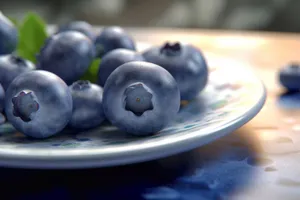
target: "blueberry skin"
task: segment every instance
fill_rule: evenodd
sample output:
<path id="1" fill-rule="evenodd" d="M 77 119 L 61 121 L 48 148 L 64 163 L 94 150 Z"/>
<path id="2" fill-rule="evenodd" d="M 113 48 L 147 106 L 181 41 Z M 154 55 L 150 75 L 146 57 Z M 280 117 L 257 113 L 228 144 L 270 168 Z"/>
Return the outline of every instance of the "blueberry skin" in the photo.
<path id="1" fill-rule="evenodd" d="M 18 41 L 18 32 L 16 28 L 13 24 L 8 18 L 4 16 L 2 12 L 0 12 L 0 55 L 9 54 L 11 53 L 16 49 Z"/>
<path id="2" fill-rule="evenodd" d="M 73 113 L 69 125 L 71 128 L 80 129 L 88 129 L 93 128 L 101 124 L 105 120 L 105 116 L 103 111 L 102 100 L 103 94 L 103 90 L 99 85 L 93 84 L 86 80 L 80 80 L 75 82 L 69 87 L 72 95 L 73 101 Z"/>
<path id="3" fill-rule="evenodd" d="M 96 35 L 92 26 L 88 23 L 84 21 L 75 21 L 68 23 L 61 26 L 60 26 L 57 32 L 58 33 L 68 31 L 77 31 L 82 33 L 92 40 L 93 41 L 95 40 L 96 36 Z"/>
<path id="4" fill-rule="evenodd" d="M 143 54 L 144 59 L 147 61 L 161 66 L 171 73 L 177 82 L 180 90 L 181 96 L 181 100 L 192 100 L 204 89 L 207 84 L 208 80 L 208 69 L 206 61 L 203 55 L 200 50 L 191 45 L 187 44 L 182 44 L 178 43 L 172 44 L 166 43 L 160 47 L 156 46 L 146 50 Z"/>
<path id="5" fill-rule="evenodd" d="M 180 93 L 176 82 L 172 75 L 160 66 L 151 63 L 140 61 L 136 61 L 126 63 L 116 69 L 108 78 L 104 88 L 103 99 L 103 104 L 104 112 L 108 120 L 114 125 L 120 129 L 132 134 L 141 136 L 151 134 L 157 132 L 163 128 L 175 117 L 179 110 L 180 106 Z"/>
<path id="6" fill-rule="evenodd" d="M 79 32 L 75 31 L 65 31 L 51 36 L 47 41 L 37 57 L 37 65 L 38 69 L 49 71 L 57 75 L 65 81 L 69 85 L 78 80 L 85 72 L 88 68 L 90 64 L 93 60 L 95 55 L 95 49 L 93 44 L 90 39 L 83 34 Z"/>
<path id="7" fill-rule="evenodd" d="M 113 26 L 112 27 L 108 27 L 104 28 L 101 32 L 96 38 L 95 43 L 97 55 L 97 57 L 102 57 L 107 53 L 115 49 L 122 48 L 126 49 L 133 50 L 135 51 L 136 49 L 134 41 L 131 36 L 126 33 L 121 27 Z"/>
<path id="8" fill-rule="evenodd" d="M 19 57 L 12 54 L 7 54 L 9 55 L 4 55 L 0 56 L 0 82 L 4 90 L 6 91 L 10 83 L 19 75 L 25 72 L 31 71 L 35 69 L 35 66 L 31 61 L 23 59 Z"/>
<path id="9" fill-rule="evenodd" d="M 299 91 L 300 89 L 300 65 L 296 63 L 292 63 L 290 64 L 289 64 L 280 69 L 278 76 L 279 76 L 279 80 L 280 84 L 288 90 L 291 91 Z"/>
<path id="10" fill-rule="evenodd" d="M 4 107 L 5 96 L 5 92 L 1 84 L 0 85 L 0 113 L 3 111 Z"/>
<path id="11" fill-rule="evenodd" d="M 72 116 L 72 107 L 73 105 L 71 92 L 65 82 L 53 73 L 41 70 L 35 70 L 37 71 L 26 72 L 18 76 L 10 85 L 6 92 L 5 103 L 5 111 L 9 122 L 19 131 L 28 136 L 36 138 L 44 138 L 49 137 L 58 133 L 65 128 Z"/>
<path id="12" fill-rule="evenodd" d="M 104 87 L 106 81 L 110 74 L 116 69 L 120 66 L 128 62 L 135 61 L 144 61 L 144 59 L 141 54 L 138 53 L 134 51 L 126 49 L 115 49 L 104 56 L 101 61 L 98 72 L 98 84 L 103 87 Z"/>

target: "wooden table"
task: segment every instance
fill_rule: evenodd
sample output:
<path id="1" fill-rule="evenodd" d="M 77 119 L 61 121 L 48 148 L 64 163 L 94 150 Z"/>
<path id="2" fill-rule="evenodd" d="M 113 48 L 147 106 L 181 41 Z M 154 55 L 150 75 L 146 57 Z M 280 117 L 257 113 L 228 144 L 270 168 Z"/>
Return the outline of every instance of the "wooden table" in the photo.
<path id="1" fill-rule="evenodd" d="M 300 109 L 294 108 L 290 109 L 286 109 L 278 105 L 278 100 L 283 91 L 277 81 L 277 73 L 279 68 L 291 61 L 300 61 L 300 35 L 273 33 L 251 32 L 239 32 L 169 29 L 144 29 L 140 30 L 132 29 L 132 33 L 137 40 L 156 44 L 160 44 L 165 41 L 180 41 L 192 43 L 200 48 L 205 52 L 212 52 L 223 56 L 232 58 L 251 65 L 256 74 L 262 79 L 267 89 L 268 93 L 266 104 L 260 113 L 249 123 L 229 137 L 239 137 L 240 141 L 239 145 L 248 149 L 255 158 L 256 163 L 253 167 L 253 173 L 246 178 L 250 180 L 244 187 L 223 195 L 233 199 L 300 199 L 300 113 Z M 208 155 L 211 150 L 218 148 L 219 141 L 198 149 L 203 152 L 207 149 Z M 245 158 L 239 161 L 245 163 L 243 167 L 234 169 L 238 171 L 244 169 L 248 162 L 249 158 L 245 154 Z M 234 177 L 236 172 L 226 174 Z M 222 183 L 222 177 L 218 180 Z"/>

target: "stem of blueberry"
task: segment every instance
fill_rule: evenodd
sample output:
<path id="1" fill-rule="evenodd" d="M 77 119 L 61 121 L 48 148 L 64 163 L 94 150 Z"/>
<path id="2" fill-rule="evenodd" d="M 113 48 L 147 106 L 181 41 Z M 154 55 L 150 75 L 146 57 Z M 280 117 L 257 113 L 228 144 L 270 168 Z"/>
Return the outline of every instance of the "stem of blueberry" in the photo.
<path id="1" fill-rule="evenodd" d="M 22 91 L 14 97 L 12 98 L 13 108 L 13 114 L 15 117 L 19 117 L 21 119 L 25 122 L 29 122 L 32 120 L 33 116 L 33 114 L 37 112 L 39 109 L 39 104 L 37 100 L 37 98 L 33 91 Z"/>
<path id="2" fill-rule="evenodd" d="M 77 81 L 72 84 L 72 88 L 75 90 L 83 90 L 91 87 L 91 82 L 87 80 L 79 80 Z"/>
<path id="3" fill-rule="evenodd" d="M 134 83 L 125 89 L 124 96 L 124 104 L 125 110 L 131 111 L 133 113 L 138 116 L 144 115 L 143 114 L 143 113 L 149 110 L 153 110 L 152 96 L 153 96 L 151 92 L 142 84 L 144 83 Z"/>
<path id="4" fill-rule="evenodd" d="M 165 55 L 168 56 L 176 56 L 180 54 L 182 49 L 182 48 L 181 44 L 177 42 L 173 44 L 171 44 L 167 42 L 168 43 L 166 43 L 161 47 L 160 52 L 160 53 Z"/>

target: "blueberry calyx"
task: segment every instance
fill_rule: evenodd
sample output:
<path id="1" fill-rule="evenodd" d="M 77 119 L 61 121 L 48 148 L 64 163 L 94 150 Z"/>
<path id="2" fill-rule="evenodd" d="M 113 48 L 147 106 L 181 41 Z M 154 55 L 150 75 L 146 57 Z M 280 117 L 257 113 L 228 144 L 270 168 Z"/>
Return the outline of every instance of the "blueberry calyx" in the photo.
<path id="1" fill-rule="evenodd" d="M 10 58 L 11 61 L 19 66 L 26 66 L 26 63 L 24 59 L 20 57 L 15 55 L 11 55 Z"/>
<path id="2" fill-rule="evenodd" d="M 30 122 L 32 119 L 32 114 L 38 111 L 39 109 L 39 104 L 36 99 L 36 95 L 35 97 L 34 92 L 31 91 L 27 93 L 25 91 L 21 91 L 19 94 L 12 98 L 13 108 L 13 115 L 20 118 L 25 122 Z"/>
<path id="3" fill-rule="evenodd" d="M 124 98 L 125 109 L 132 112 L 133 113 L 138 116 L 144 115 L 143 114 L 143 113 L 149 110 L 153 110 L 152 97 L 152 95 L 148 89 L 141 83 L 136 83 L 131 85 L 127 88 L 126 89 L 124 93 L 125 99 Z"/>
<path id="4" fill-rule="evenodd" d="M 91 82 L 88 80 L 79 80 L 77 81 L 72 84 L 72 88 L 75 90 L 83 90 L 88 88 L 91 87 Z"/>
<path id="5" fill-rule="evenodd" d="M 181 44 L 178 42 L 177 42 L 173 44 L 169 44 L 171 43 L 167 42 L 161 47 L 160 52 L 160 53 L 168 56 L 176 56 L 180 54 L 181 52 L 181 48 L 182 50 Z"/>

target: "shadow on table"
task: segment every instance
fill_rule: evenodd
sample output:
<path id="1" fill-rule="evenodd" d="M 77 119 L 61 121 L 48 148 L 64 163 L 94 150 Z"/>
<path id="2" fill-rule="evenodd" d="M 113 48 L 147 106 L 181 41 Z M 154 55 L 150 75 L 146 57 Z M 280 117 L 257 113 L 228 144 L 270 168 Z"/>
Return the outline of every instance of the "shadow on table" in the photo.
<path id="1" fill-rule="evenodd" d="M 232 134 L 200 148 L 174 156 L 154 161 L 138 164 L 109 168 L 82 170 L 32 170 L 10 169 L 4 168 L 0 170 L 2 195 L 6 190 L 9 195 L 23 199 L 127 199 L 131 200 L 140 199 L 160 199 L 187 199 L 191 200 L 212 199 L 221 199 L 233 193 L 238 190 L 247 186 L 249 178 L 255 176 L 255 170 L 263 165 L 257 158 L 253 139 L 248 138 L 249 135 L 254 135 L 245 128 Z"/>
<path id="2" fill-rule="evenodd" d="M 287 92 L 283 93 L 278 97 L 277 102 L 277 103 L 281 108 L 290 109 L 300 108 L 300 92 L 298 91 L 294 91 L 296 92 Z"/>

